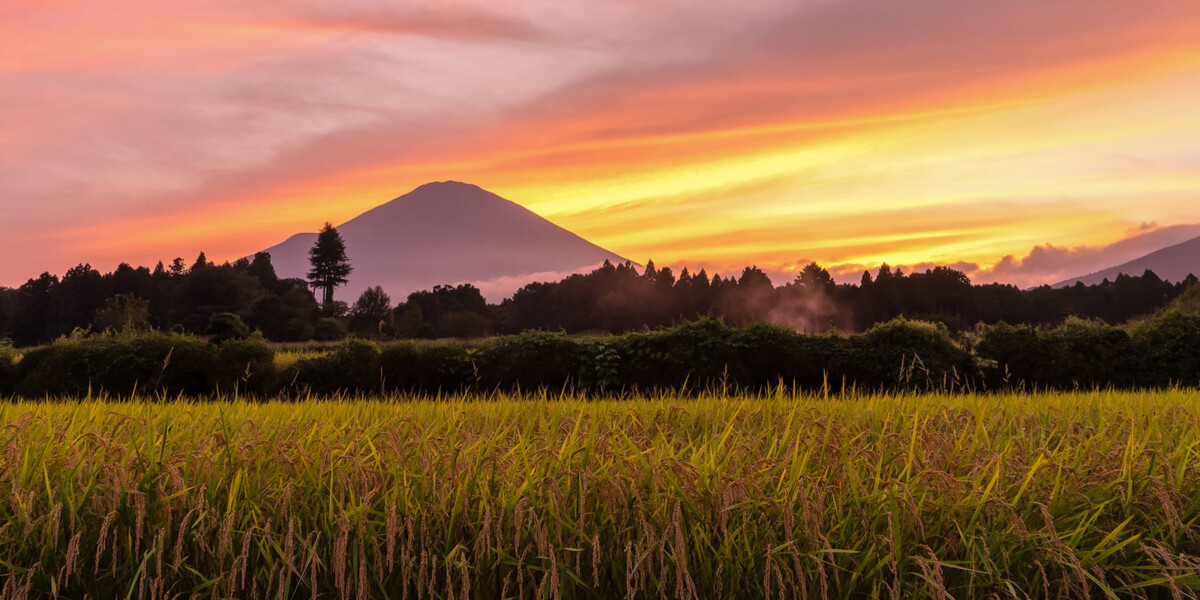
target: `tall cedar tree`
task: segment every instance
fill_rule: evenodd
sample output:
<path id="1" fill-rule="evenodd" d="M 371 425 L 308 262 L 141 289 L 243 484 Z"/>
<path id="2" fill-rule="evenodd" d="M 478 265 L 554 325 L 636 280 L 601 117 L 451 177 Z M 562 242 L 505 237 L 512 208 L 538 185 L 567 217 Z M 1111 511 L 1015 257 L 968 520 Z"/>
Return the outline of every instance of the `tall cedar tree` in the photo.
<path id="1" fill-rule="evenodd" d="M 344 240 L 330 222 L 326 222 L 323 228 L 318 235 L 316 242 L 309 252 L 311 269 L 307 276 L 313 287 L 324 290 L 323 304 L 327 306 L 332 303 L 334 288 L 348 282 L 347 277 L 353 271 L 346 254 Z"/>

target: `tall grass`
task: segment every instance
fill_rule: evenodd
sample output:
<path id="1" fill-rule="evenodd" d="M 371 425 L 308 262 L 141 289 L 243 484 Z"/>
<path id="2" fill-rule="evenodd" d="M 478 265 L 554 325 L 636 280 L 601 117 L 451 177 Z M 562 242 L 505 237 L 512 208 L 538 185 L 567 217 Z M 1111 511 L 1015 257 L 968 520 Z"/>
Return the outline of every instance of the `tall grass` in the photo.
<path id="1" fill-rule="evenodd" d="M 943 396 L 794 397 L 781 390 L 774 397 L 663 397 L 623 402 L 572 397 L 311 400 L 297 403 L 106 401 L 19 403 L 0 406 L 0 598 L 484 598 L 1074 598 L 1194 596 L 1200 585 L 1200 392 Z"/>

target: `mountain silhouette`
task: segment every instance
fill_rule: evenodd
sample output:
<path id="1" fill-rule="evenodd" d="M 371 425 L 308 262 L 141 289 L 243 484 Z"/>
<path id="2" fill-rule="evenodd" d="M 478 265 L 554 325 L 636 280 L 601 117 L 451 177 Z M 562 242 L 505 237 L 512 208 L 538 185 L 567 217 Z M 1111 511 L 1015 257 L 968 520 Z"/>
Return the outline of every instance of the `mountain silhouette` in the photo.
<path id="1" fill-rule="evenodd" d="M 1079 281 L 1087 285 L 1095 285 L 1106 279 L 1113 281 L 1120 274 L 1140 276 L 1147 270 L 1151 270 L 1162 279 L 1173 282 L 1179 282 L 1191 274 L 1200 275 L 1200 236 L 1150 253 L 1122 264 L 1086 275 L 1065 280 L 1058 283 L 1052 287 L 1061 287 L 1073 285 Z"/>
<path id="2" fill-rule="evenodd" d="M 336 227 L 344 239 L 353 271 L 346 286 L 336 289 L 336 298 L 352 304 L 366 287 L 382 286 L 395 302 L 402 302 L 409 293 L 444 284 L 473 283 L 493 302 L 500 300 L 531 281 L 559 279 L 569 274 L 596 267 L 604 261 L 623 262 L 627 259 L 592 243 L 517 204 L 473 185 L 452 181 L 424 184 L 411 192 L 368 211 Z M 308 252 L 315 242 L 317 233 L 300 233 L 267 250 L 280 277 L 304 277 L 309 269 Z"/>

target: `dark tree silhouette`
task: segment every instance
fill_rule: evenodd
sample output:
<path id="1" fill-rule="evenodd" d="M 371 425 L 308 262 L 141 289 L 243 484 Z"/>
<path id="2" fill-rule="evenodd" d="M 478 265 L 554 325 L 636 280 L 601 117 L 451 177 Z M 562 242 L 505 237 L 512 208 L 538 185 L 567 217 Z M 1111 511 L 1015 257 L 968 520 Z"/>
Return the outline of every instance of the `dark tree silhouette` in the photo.
<path id="1" fill-rule="evenodd" d="M 187 273 L 187 267 L 182 257 L 176 257 L 172 262 L 169 268 L 170 274 L 177 277 Z"/>
<path id="2" fill-rule="evenodd" d="M 323 306 L 332 305 L 334 288 L 348 282 L 347 276 L 353 271 L 346 254 L 344 241 L 336 229 L 330 223 L 326 222 L 309 254 L 311 269 L 307 276 L 313 287 L 323 290 Z"/>
<path id="3" fill-rule="evenodd" d="M 391 299 L 379 285 L 364 290 L 350 312 L 351 328 L 354 332 L 368 335 L 383 334 L 392 311 Z"/>
<path id="4" fill-rule="evenodd" d="M 475 334 L 481 329 L 488 329 L 491 321 L 487 304 L 479 289 L 468 283 L 455 286 L 436 286 L 431 290 L 415 292 L 409 295 L 406 302 L 396 307 L 393 319 L 401 325 L 403 335 L 413 337 L 456 337 L 465 330 Z"/>
<path id="5" fill-rule="evenodd" d="M 723 276 L 680 269 L 607 263 L 590 273 L 573 274 L 559 281 L 531 283 L 498 305 L 489 305 L 479 290 L 469 284 L 442 286 L 409 294 L 407 301 L 391 311 L 383 290 L 373 289 L 348 314 L 345 302 L 327 302 L 323 311 L 308 280 L 278 277 L 267 253 L 217 265 L 201 255 L 189 270 L 182 259 L 150 268 L 121 264 L 105 275 L 85 263 L 71 268 L 60 278 L 47 272 L 15 289 L 0 287 L 0 344 L 7 337 L 18 347 L 42 344 L 74 332 L 155 329 L 221 336 L 214 326 L 240 322 L 274 342 L 341 338 L 349 328 L 379 337 L 465 337 L 539 329 L 572 333 L 620 332 L 661 327 L 710 315 L 737 326 L 765 320 L 806 332 L 862 331 L 898 316 L 942 323 L 956 332 L 974 329 L 980 324 L 1057 325 L 1073 315 L 1117 324 L 1157 310 L 1199 282 L 1194 276 L 1173 284 L 1148 271 L 1140 275 L 1121 275 L 1100 284 L 1023 290 L 1006 284 L 973 285 L 966 274 L 945 266 L 909 273 L 884 265 L 876 272 L 863 273 L 858 285 L 836 283 L 827 271 L 815 263 L 807 264 L 792 281 L 775 288 L 766 273 L 754 266 Z M 345 258 L 344 246 L 336 239 L 335 253 Z"/>

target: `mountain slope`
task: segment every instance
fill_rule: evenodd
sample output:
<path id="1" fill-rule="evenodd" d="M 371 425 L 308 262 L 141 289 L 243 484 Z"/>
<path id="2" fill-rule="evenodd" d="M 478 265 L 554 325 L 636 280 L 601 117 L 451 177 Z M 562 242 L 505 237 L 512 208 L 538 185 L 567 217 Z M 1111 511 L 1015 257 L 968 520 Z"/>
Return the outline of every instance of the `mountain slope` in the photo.
<path id="1" fill-rule="evenodd" d="M 351 304 L 366 287 L 381 285 L 396 302 L 402 301 L 409 293 L 442 284 L 474 283 L 492 301 L 498 301 L 530 281 L 555 279 L 596 266 L 606 260 L 625 262 L 623 258 L 560 227 L 513 202 L 470 184 L 448 181 L 427 184 L 337 226 L 347 246 L 347 254 L 354 269 L 348 284 L 335 290 L 336 298 Z M 316 240 L 316 233 L 300 233 L 268 249 L 280 277 L 304 277 L 308 269 L 308 251 Z"/>
<path id="2" fill-rule="evenodd" d="M 1186 241 L 1161 249 L 1117 266 L 1099 271 L 1084 276 L 1072 278 L 1058 283 L 1052 287 L 1069 286 L 1081 281 L 1086 285 L 1100 284 L 1105 278 L 1112 282 L 1119 274 L 1134 275 L 1141 275 L 1147 270 L 1151 270 L 1162 279 L 1174 282 L 1182 281 L 1190 274 L 1200 275 L 1200 236 Z"/>

